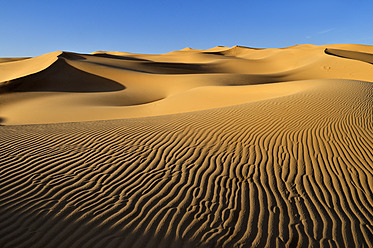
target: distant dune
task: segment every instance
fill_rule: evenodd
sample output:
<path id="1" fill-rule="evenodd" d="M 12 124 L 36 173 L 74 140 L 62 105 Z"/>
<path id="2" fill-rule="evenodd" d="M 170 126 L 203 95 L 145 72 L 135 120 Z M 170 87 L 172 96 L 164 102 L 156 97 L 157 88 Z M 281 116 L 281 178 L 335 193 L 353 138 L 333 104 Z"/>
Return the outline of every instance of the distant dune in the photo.
<path id="1" fill-rule="evenodd" d="M 277 49 L 261 49 L 238 46 L 232 47 L 217 47 L 205 50 L 188 48 L 160 55 L 151 55 L 101 51 L 87 54 L 55 52 L 32 58 L 0 58 L 0 247 L 373 247 L 373 46 L 339 44 L 321 46 L 301 45 Z"/>

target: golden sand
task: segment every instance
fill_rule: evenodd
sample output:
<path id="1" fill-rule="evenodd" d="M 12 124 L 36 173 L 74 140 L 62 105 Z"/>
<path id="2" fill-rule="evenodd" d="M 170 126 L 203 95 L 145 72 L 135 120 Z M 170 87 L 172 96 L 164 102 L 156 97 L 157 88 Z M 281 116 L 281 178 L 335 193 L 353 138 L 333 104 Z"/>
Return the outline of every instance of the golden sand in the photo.
<path id="1" fill-rule="evenodd" d="M 257 49 L 237 46 L 199 50 L 189 48 L 161 55 L 150 55 L 115 52 L 97 52 L 90 54 L 56 52 L 32 58 L 0 58 L 0 204 L 0 247 L 332 247 L 373 247 L 373 46 L 340 44 L 324 46 L 304 45 L 278 49 Z"/>

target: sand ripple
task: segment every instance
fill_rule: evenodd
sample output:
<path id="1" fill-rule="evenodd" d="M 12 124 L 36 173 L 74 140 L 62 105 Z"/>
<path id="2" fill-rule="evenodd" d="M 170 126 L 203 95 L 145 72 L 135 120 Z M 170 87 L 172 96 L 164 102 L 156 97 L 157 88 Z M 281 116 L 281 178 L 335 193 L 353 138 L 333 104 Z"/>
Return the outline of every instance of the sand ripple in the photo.
<path id="1" fill-rule="evenodd" d="M 38 125 L 2 126 L 0 130 L 0 242 L 2 247 L 270 247 L 373 247 L 373 118 L 372 83 L 349 80 L 307 80 L 312 87 L 292 95 L 227 107 L 165 116 L 107 121 Z"/>

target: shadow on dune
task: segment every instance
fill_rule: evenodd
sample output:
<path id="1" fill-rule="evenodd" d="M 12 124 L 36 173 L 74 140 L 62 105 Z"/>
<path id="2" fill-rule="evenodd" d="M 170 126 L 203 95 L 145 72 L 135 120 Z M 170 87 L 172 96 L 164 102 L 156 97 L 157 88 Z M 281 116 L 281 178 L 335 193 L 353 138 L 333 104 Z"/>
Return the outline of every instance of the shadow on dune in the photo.
<path id="1" fill-rule="evenodd" d="M 345 50 L 337 49 L 330 49 L 328 48 L 324 50 L 325 54 L 326 54 L 338 57 L 343 58 L 349 59 L 356 60 L 368 63 L 373 64 L 373 54 L 361 52 Z"/>
<path id="2" fill-rule="evenodd" d="M 132 63 L 127 63 L 123 65 L 116 65 L 110 64 L 110 65 L 103 63 L 90 61 L 89 63 L 95 64 L 101 66 L 108 66 L 114 68 L 126 70 L 143 73 L 154 74 L 199 74 L 220 73 L 229 72 L 217 64 L 208 64 L 188 63 L 156 62 L 152 61 L 133 58 L 128 57 L 128 60 L 132 60 Z M 101 55 L 98 57 L 111 58 L 114 55 Z M 126 58 L 122 60 L 127 60 Z"/>
<path id="3" fill-rule="evenodd" d="M 47 68 L 37 73 L 5 82 L 0 85 L 0 92 L 44 92 L 48 91 L 55 92 L 106 92 L 124 90 L 126 87 L 112 80 L 77 69 L 66 62 L 64 58 L 60 58 Z"/>
<path id="4" fill-rule="evenodd" d="M 109 247 L 187 247 L 207 247 L 198 241 L 185 238 L 177 238 L 162 235 L 162 232 L 156 232 L 140 230 L 127 230 L 123 227 L 119 228 L 113 228 L 114 222 L 107 222 L 107 219 L 100 218 L 84 211 L 74 211 L 74 207 L 70 205 L 57 206 L 57 210 L 48 203 L 34 211 L 31 209 L 26 209 L 22 212 L 5 210 L 5 208 L 0 207 L 0 212 L 3 218 L 0 218 L 0 224 L 6 224 L 6 227 L 0 230 L 0 239 L 1 247 Z M 50 203 L 58 201 L 54 199 L 45 200 Z M 16 221 L 10 224 L 8 220 L 22 220 L 22 222 Z M 21 228 L 22 232 L 18 232 Z"/>
<path id="5" fill-rule="evenodd" d="M 124 60 L 139 61 L 149 61 L 149 60 L 132 57 L 126 56 L 115 55 L 104 53 L 97 53 L 95 54 L 90 55 L 92 56 L 105 58 L 116 59 Z"/>
<path id="6" fill-rule="evenodd" d="M 65 58 L 71 60 L 86 60 L 86 58 L 78 54 L 70 52 L 63 52 L 57 57 L 61 58 Z"/>
<path id="7" fill-rule="evenodd" d="M 145 62 L 141 63 L 141 65 L 144 71 L 148 73 L 163 74 L 200 74 L 217 73 L 221 73 L 225 72 L 222 68 L 217 65 L 213 64 L 207 64 L 181 63 L 159 62 Z"/>

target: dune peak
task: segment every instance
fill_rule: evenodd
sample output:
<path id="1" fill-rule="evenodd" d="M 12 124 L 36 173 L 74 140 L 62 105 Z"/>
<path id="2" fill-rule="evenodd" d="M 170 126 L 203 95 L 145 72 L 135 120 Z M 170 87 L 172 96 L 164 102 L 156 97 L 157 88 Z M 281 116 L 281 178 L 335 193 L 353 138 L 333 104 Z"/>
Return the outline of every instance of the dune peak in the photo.
<path id="1" fill-rule="evenodd" d="M 208 49 L 185 49 L 163 54 L 140 54 L 112 51 L 98 51 L 88 54 L 58 51 L 31 58 L 0 58 L 0 247 L 313 247 L 373 247 L 373 46 L 349 44 L 313 45 L 304 44 L 283 48 L 260 49 L 241 46 L 218 46 Z"/>

